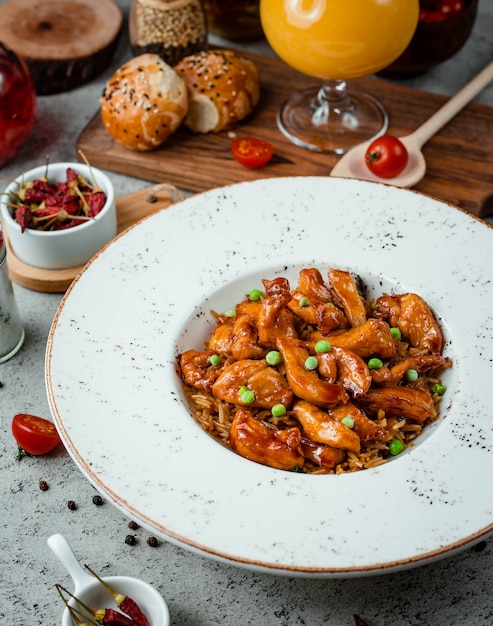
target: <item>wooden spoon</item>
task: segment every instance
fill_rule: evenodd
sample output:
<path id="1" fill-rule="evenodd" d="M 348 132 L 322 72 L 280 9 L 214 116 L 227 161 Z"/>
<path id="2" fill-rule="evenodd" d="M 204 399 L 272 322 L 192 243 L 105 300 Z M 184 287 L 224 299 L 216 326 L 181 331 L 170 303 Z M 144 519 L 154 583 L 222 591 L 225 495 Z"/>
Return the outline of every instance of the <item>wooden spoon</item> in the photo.
<path id="1" fill-rule="evenodd" d="M 407 188 L 411 187 L 420 181 L 426 173 L 426 162 L 421 150 L 422 146 L 463 108 L 485 87 L 493 80 L 493 62 L 491 62 L 472 80 L 413 133 L 399 138 L 408 150 L 409 160 L 403 172 L 394 178 L 386 179 L 374 175 L 368 168 L 365 161 L 365 153 L 372 140 L 356 146 L 347 152 L 332 169 L 330 176 L 360 179 L 387 183 L 395 186 Z"/>

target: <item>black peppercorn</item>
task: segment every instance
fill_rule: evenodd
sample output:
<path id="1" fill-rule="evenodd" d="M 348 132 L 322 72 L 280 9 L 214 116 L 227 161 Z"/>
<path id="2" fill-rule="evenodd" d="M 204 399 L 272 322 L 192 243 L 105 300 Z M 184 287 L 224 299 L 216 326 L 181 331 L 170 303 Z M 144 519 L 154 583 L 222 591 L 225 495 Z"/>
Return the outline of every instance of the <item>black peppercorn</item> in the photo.
<path id="1" fill-rule="evenodd" d="M 71 510 L 76 510 L 77 506 L 75 502 L 71 500 L 70 499 L 67 503 L 68 508 Z"/>
<path id="2" fill-rule="evenodd" d="M 101 496 L 99 495 L 95 495 L 92 499 L 93 504 L 97 505 L 95 506 L 100 506 L 103 504 L 103 500 Z"/>
<path id="3" fill-rule="evenodd" d="M 39 489 L 42 491 L 47 491 L 49 487 L 48 488 L 48 484 L 45 480 L 41 480 L 39 483 Z"/>
<path id="4" fill-rule="evenodd" d="M 158 541 L 156 537 L 152 536 L 147 539 L 147 544 L 151 547 L 157 547 L 158 545 Z"/>
<path id="5" fill-rule="evenodd" d="M 127 535 L 125 539 L 125 543 L 132 546 L 136 544 L 137 542 L 136 537 L 133 535 Z"/>
<path id="6" fill-rule="evenodd" d="M 128 528 L 133 530 L 137 530 L 139 527 L 139 525 L 134 521 L 130 521 L 128 524 Z"/>

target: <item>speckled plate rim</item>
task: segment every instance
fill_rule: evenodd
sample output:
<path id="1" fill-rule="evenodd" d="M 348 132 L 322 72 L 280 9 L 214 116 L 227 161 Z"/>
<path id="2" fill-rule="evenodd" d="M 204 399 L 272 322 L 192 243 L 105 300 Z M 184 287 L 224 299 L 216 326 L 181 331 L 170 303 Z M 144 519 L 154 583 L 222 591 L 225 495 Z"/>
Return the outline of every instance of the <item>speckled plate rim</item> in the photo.
<path id="1" fill-rule="evenodd" d="M 67 450 L 86 477 L 121 510 L 163 538 L 198 553 L 231 564 L 279 574 L 321 577 L 364 575 L 403 569 L 449 555 L 493 532 L 493 505 L 484 484 L 493 471 L 491 398 L 477 389 L 488 389 L 493 378 L 493 285 L 491 279 L 493 230 L 488 224 L 454 207 L 418 193 L 377 183 L 322 177 L 297 177 L 240 183 L 193 196 L 138 223 L 102 250 L 76 279 L 62 301 L 49 334 L 46 355 L 46 388 L 52 415 Z M 347 268 L 360 273 L 377 290 L 391 286 L 416 291 L 426 299 L 438 315 L 446 338 L 446 352 L 454 359 L 454 367 L 446 374 L 447 394 L 440 419 L 412 451 L 379 468 L 344 476 L 308 476 L 279 471 L 246 461 L 213 441 L 191 418 L 176 373 L 176 355 L 193 346 L 207 329 L 207 311 L 239 301 L 248 286 L 274 274 L 287 275 L 306 265 Z"/>

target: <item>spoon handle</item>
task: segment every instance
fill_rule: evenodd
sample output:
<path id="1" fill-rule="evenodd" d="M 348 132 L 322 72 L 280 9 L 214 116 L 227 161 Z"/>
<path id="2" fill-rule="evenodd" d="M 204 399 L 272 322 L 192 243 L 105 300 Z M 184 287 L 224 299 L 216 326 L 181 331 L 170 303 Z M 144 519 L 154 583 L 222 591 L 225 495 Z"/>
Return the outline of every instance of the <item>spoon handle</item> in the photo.
<path id="1" fill-rule="evenodd" d="M 64 566 L 74 582 L 75 589 L 74 594 L 77 595 L 84 586 L 94 581 L 94 578 L 81 567 L 74 554 L 70 545 L 63 535 L 59 534 L 56 534 L 49 537 L 47 540 L 48 545 Z"/>
<path id="2" fill-rule="evenodd" d="M 491 62 L 474 78 L 460 91 L 453 97 L 416 130 L 412 134 L 420 148 L 477 95 L 481 91 L 493 80 L 493 62 Z"/>

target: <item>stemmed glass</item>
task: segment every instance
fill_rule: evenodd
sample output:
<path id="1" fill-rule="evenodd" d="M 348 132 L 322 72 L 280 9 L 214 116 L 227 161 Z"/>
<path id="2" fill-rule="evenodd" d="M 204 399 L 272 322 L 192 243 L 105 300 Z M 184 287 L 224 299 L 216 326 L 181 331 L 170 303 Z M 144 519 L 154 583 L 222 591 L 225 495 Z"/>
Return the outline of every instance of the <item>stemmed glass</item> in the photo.
<path id="1" fill-rule="evenodd" d="M 391 64 L 404 50 L 412 38 L 418 22 L 419 0 L 260 0 L 260 11 L 262 26 L 268 42 L 281 59 L 300 72 L 322 79 L 322 87 L 303 90 L 292 95 L 278 112 L 278 124 L 282 132 L 297 145 L 315 151 L 342 154 L 355 145 L 383 134 L 388 127 L 388 116 L 381 103 L 368 94 L 346 86 L 346 81 L 372 74 Z"/>

